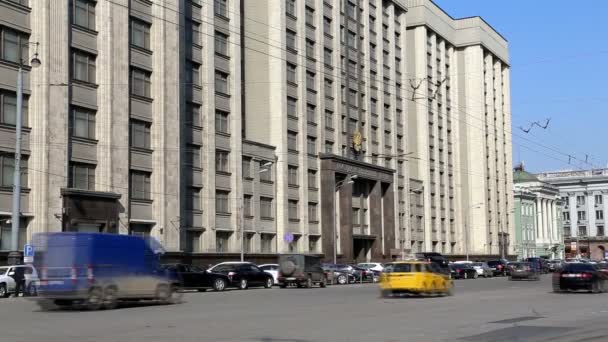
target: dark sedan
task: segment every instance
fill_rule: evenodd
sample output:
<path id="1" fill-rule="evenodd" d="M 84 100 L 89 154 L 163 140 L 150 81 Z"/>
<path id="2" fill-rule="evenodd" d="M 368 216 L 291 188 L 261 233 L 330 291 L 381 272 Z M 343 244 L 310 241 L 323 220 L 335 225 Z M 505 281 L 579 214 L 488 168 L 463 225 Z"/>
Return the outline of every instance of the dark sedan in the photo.
<path id="1" fill-rule="evenodd" d="M 272 275 L 262 270 L 252 263 L 244 262 L 224 262 L 216 265 L 209 269 L 210 272 L 223 274 L 228 277 L 230 286 L 234 286 L 240 289 L 245 289 L 256 286 L 262 286 L 266 288 L 270 288 L 273 286 L 274 282 Z"/>
<path id="2" fill-rule="evenodd" d="M 450 265 L 449 264 L 450 272 L 450 277 L 453 279 L 474 279 L 478 278 L 477 270 L 467 263 L 455 263 Z"/>
<path id="3" fill-rule="evenodd" d="M 553 274 L 553 288 L 554 292 L 585 290 L 595 293 L 599 293 L 608 290 L 608 274 L 601 271 L 595 264 L 577 263 L 567 263 L 563 266 L 562 270 Z"/>
<path id="4" fill-rule="evenodd" d="M 519 280 L 523 279 L 530 280 L 540 280 L 540 274 L 536 268 L 534 268 L 532 264 L 527 262 L 514 262 L 510 264 L 511 269 L 510 273 L 509 280 Z"/>
<path id="5" fill-rule="evenodd" d="M 495 276 L 503 276 L 507 275 L 507 266 L 508 262 L 505 260 L 491 260 L 487 262 L 488 266 L 492 269 L 494 277 Z"/>
<path id="6" fill-rule="evenodd" d="M 163 266 L 178 279 L 183 289 L 195 289 L 199 291 L 204 291 L 208 289 L 212 289 L 215 291 L 222 291 L 227 287 L 230 282 L 228 276 L 218 273 L 209 272 L 197 266 L 185 264 L 171 264 Z"/>

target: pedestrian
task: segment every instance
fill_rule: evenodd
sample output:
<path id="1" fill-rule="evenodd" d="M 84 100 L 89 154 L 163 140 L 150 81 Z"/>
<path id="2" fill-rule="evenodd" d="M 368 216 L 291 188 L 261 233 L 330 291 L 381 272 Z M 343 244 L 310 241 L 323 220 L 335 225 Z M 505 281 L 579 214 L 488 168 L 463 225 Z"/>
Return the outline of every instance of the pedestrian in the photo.
<path id="1" fill-rule="evenodd" d="M 14 267 L 13 269 L 13 273 L 12 277 L 14 280 L 16 285 L 15 288 L 14 297 L 18 297 L 20 293 L 24 296 L 25 296 L 25 278 L 24 267 Z"/>

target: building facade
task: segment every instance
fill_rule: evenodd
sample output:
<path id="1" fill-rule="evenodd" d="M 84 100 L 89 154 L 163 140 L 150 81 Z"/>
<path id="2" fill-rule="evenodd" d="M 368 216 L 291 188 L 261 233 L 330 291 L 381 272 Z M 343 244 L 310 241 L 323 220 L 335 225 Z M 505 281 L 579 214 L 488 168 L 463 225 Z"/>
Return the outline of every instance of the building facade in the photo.
<path id="1" fill-rule="evenodd" d="M 561 199 L 558 188 L 548 183 L 541 181 L 535 176 L 525 171 L 522 163 L 514 169 L 514 191 L 515 207 L 514 214 L 516 231 L 515 248 L 517 255 L 521 258 L 545 256 L 551 258 L 564 258 L 563 229 L 561 217 Z"/>
<path id="2" fill-rule="evenodd" d="M 424 185 L 425 225 L 427 229 L 423 240 L 413 238 L 427 250 L 464 255 L 506 255 L 515 252 L 510 238 L 514 233 L 513 210 L 509 57 L 507 41 L 480 17 L 454 19 L 429 0 L 408 0 L 407 33 L 408 103 L 408 130 L 415 133 L 408 135 L 408 151 L 414 151 L 415 155 L 408 163 L 411 178 L 421 179 Z"/>
<path id="3" fill-rule="evenodd" d="M 388 259 L 412 251 L 433 250 L 449 254 L 464 252 L 463 233 L 468 232 L 467 252 L 482 254 L 498 253 L 498 233 L 510 234 L 510 218 L 505 212 L 508 179 L 500 178 L 504 163 L 510 162 L 510 137 L 473 132 L 458 122 L 455 108 L 464 106 L 481 120 L 499 123 L 491 127 L 495 133 L 510 125 L 506 42 L 479 18 L 453 20 L 431 2 L 395 0 L 269 0 L 265 1 L 203 0 L 75 0 L 58 3 L 52 0 L 0 0 L 0 109 L 0 140 L 2 183 L 0 187 L 0 250 L 8 250 L 14 155 L 17 70 L 24 61 L 23 182 L 20 245 L 31 240 L 32 234 L 48 231 L 90 231 L 154 236 L 170 251 L 196 256 L 236 257 L 242 248 L 249 257 L 287 252 L 321 253 L 329 260 L 334 252 L 341 261 Z M 455 75 L 441 84 L 442 91 L 424 93 L 424 103 L 455 102 L 433 112 L 434 127 L 412 94 L 412 76 L 427 79 L 427 40 L 419 50 L 421 28 L 440 64 L 429 77 L 442 82 L 444 75 Z M 429 8 L 434 15 L 451 19 L 445 43 L 430 32 L 435 19 L 425 17 Z M 459 213 L 483 198 L 486 214 L 469 215 L 471 231 L 461 228 L 464 219 Z M 471 97 L 487 102 L 492 93 L 498 99 L 484 115 L 482 105 L 466 102 Z M 483 174 L 489 197 L 469 175 Z M 43 64 L 36 69 L 26 63 L 35 52 Z M 484 73 L 471 79 L 456 77 L 459 73 Z"/>
<path id="4" fill-rule="evenodd" d="M 581 257 L 599 260 L 606 258 L 606 250 L 608 246 L 608 238 L 605 233 L 605 220 L 608 210 L 604 203 L 608 200 L 608 169 L 596 169 L 592 170 L 547 172 L 536 175 L 539 179 L 558 188 L 562 203 L 561 212 L 563 223 L 563 233 L 566 257 Z"/>

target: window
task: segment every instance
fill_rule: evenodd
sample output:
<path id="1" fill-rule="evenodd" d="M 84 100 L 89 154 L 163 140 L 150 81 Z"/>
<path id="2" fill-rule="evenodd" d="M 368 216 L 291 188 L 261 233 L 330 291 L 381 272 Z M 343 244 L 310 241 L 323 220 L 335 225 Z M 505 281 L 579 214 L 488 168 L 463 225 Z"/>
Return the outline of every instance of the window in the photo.
<path id="1" fill-rule="evenodd" d="M 229 214 L 231 213 L 229 205 L 229 198 L 230 192 L 228 191 L 217 190 L 216 193 L 216 213 L 220 213 Z"/>
<path id="2" fill-rule="evenodd" d="M 150 72 L 135 68 L 131 68 L 131 85 L 130 90 L 132 95 L 135 95 L 150 98 L 150 80 L 151 74 Z"/>
<path id="3" fill-rule="evenodd" d="M 187 27 L 186 34 L 186 41 L 191 44 L 198 46 L 201 46 L 200 29 L 200 23 L 190 20 L 189 21 L 188 19 L 186 29 Z"/>
<path id="4" fill-rule="evenodd" d="M 291 151 L 296 151 L 296 153 L 298 149 L 297 138 L 297 133 L 292 131 L 288 131 L 287 137 L 288 145 L 288 149 Z"/>
<path id="5" fill-rule="evenodd" d="M 578 236 L 587 236 L 587 231 L 586 226 L 579 226 L 578 229 Z"/>
<path id="6" fill-rule="evenodd" d="M 356 14 L 356 9 L 355 4 L 351 3 L 350 1 L 346 0 L 346 12 L 349 18 L 351 18 L 355 20 L 357 19 Z"/>
<path id="7" fill-rule="evenodd" d="M 251 217 L 253 216 L 252 205 L 252 195 L 244 195 L 243 206 L 243 211 L 244 209 L 243 215 L 247 217 Z"/>
<path id="8" fill-rule="evenodd" d="M 269 162 L 262 160 L 259 163 L 260 170 L 267 170 L 259 173 L 260 177 L 260 180 L 264 182 L 272 182 L 272 167 L 266 166 L 263 165 L 270 163 Z"/>
<path id="9" fill-rule="evenodd" d="M 596 220 L 603 220 L 604 218 L 603 211 L 601 210 L 596 210 Z"/>
<path id="10" fill-rule="evenodd" d="M 260 237 L 261 249 L 261 253 L 273 253 L 273 247 L 272 249 L 274 236 L 273 234 L 261 234 Z"/>
<path id="11" fill-rule="evenodd" d="M 570 219 L 570 212 L 569 212 L 565 211 L 567 212 L 562 212 L 564 222 L 565 221 L 569 221 Z"/>
<path id="12" fill-rule="evenodd" d="M 298 178 L 298 167 L 296 166 L 289 165 L 288 168 L 288 185 L 293 186 L 298 186 L 299 183 Z"/>
<path id="13" fill-rule="evenodd" d="M 216 110 L 215 115 L 215 127 L 216 133 L 230 134 L 229 133 L 229 113 L 224 111 L 218 110 Z"/>
<path id="14" fill-rule="evenodd" d="M 318 246 L 319 236 L 309 236 L 309 252 L 312 253 L 317 253 L 318 251 Z"/>
<path id="15" fill-rule="evenodd" d="M 352 61 L 349 60 L 348 63 L 348 70 L 347 70 L 350 76 L 355 77 L 357 76 L 357 66 L 356 62 Z"/>
<path id="16" fill-rule="evenodd" d="M 13 180 L 14 169 L 15 161 L 14 154 L 0 153 L 0 179 L 1 183 L 0 186 L 5 187 L 11 187 L 14 185 Z M 27 187 L 28 173 L 28 164 L 27 157 L 22 155 L 20 168 L 21 172 L 21 184 L 23 187 Z"/>
<path id="17" fill-rule="evenodd" d="M 95 76 L 96 72 L 95 61 L 95 56 L 78 50 L 73 50 L 72 53 L 72 79 L 80 81 L 90 83 L 95 83 Z"/>
<path id="18" fill-rule="evenodd" d="M 315 45 L 314 41 L 310 40 L 311 39 L 306 39 L 306 57 L 312 59 L 316 58 L 315 57 Z"/>
<path id="19" fill-rule="evenodd" d="M 352 224 L 355 225 L 360 225 L 360 209 L 357 208 L 353 208 L 352 211 Z"/>
<path id="20" fill-rule="evenodd" d="M 302 235 L 297 234 L 293 234 L 293 241 L 289 243 L 288 248 L 289 252 L 294 253 L 299 251 L 298 243 L 301 236 Z"/>
<path id="21" fill-rule="evenodd" d="M 8 125 L 16 125 L 16 121 L 17 103 L 16 93 L 0 90 L 0 123 Z M 22 127 L 27 127 L 28 107 L 28 98 L 25 96 L 23 96 L 22 100 Z"/>
<path id="22" fill-rule="evenodd" d="M 221 231 L 216 231 L 216 252 L 221 253 L 225 253 L 229 251 L 229 247 L 230 239 L 232 233 L 231 232 Z"/>
<path id="23" fill-rule="evenodd" d="M 309 202 L 308 205 L 308 218 L 309 222 L 313 222 L 314 223 L 318 222 L 318 204 L 313 202 Z"/>
<path id="24" fill-rule="evenodd" d="M 312 27 L 316 26 L 315 25 L 314 9 L 311 8 L 307 6 L 305 9 L 305 21 L 306 25 L 308 25 Z"/>
<path id="25" fill-rule="evenodd" d="M 251 158 L 247 157 L 243 157 L 242 160 L 242 174 L 243 178 L 251 178 Z"/>
<path id="26" fill-rule="evenodd" d="M 355 33 L 349 30 L 347 34 L 347 43 L 349 47 L 356 49 L 357 47 L 357 38 Z"/>
<path id="27" fill-rule="evenodd" d="M 190 204 L 190 208 L 188 209 L 195 211 L 200 211 L 202 210 L 201 203 L 201 189 L 192 187 L 189 190 L 191 198 Z"/>
<path id="28" fill-rule="evenodd" d="M 325 144 L 325 153 L 333 153 L 333 149 L 334 143 L 330 141 L 326 141 Z"/>
<path id="29" fill-rule="evenodd" d="M 71 136 L 89 139 L 95 139 L 95 111 L 89 110 L 82 108 L 76 107 L 72 109 L 71 122 L 70 129 L 71 127 Z"/>
<path id="30" fill-rule="evenodd" d="M 349 104 L 353 106 L 358 106 L 358 100 L 357 91 L 350 89 L 349 90 Z"/>
<path id="31" fill-rule="evenodd" d="M 137 47 L 142 48 L 148 50 L 150 49 L 150 29 L 151 25 L 143 21 L 137 19 L 131 18 L 130 22 L 131 26 L 131 44 Z"/>
<path id="32" fill-rule="evenodd" d="M 595 200 L 595 204 L 603 204 L 603 197 L 600 193 L 600 195 L 596 195 L 594 196 Z"/>
<path id="33" fill-rule="evenodd" d="M 216 150 L 216 172 L 228 172 L 230 171 L 229 164 L 229 153 L 228 151 Z"/>
<path id="34" fill-rule="evenodd" d="M 229 36 L 221 32 L 217 31 L 215 31 L 215 53 L 224 56 L 228 56 L 228 40 Z"/>
<path id="35" fill-rule="evenodd" d="M 287 67 L 287 81 L 296 84 L 297 82 L 297 76 L 296 74 L 297 66 L 294 64 L 288 62 L 286 63 Z"/>
<path id="36" fill-rule="evenodd" d="M 201 150 L 199 146 L 195 145 L 189 145 L 188 148 L 188 152 L 190 156 L 189 156 L 192 167 L 196 169 L 201 169 Z"/>
<path id="37" fill-rule="evenodd" d="M 264 197 L 260 197 L 260 217 L 263 218 L 270 219 L 268 218 L 273 218 L 273 214 L 272 205 L 273 200 L 272 198 Z"/>
<path id="38" fill-rule="evenodd" d="M 596 236 L 601 237 L 603 237 L 605 235 L 604 232 L 604 227 L 603 225 L 600 225 L 596 226 L 596 228 L 597 231 Z"/>
<path id="39" fill-rule="evenodd" d="M 570 237 L 571 235 L 571 228 L 569 226 L 565 226 L 564 229 L 564 236 L 566 237 Z"/>
<path id="40" fill-rule="evenodd" d="M 151 124 L 146 122 L 137 120 L 130 120 L 130 146 L 138 148 L 149 149 L 151 148 L 151 144 L 150 137 L 151 137 L 150 132 Z"/>
<path id="41" fill-rule="evenodd" d="M 326 78 L 324 84 L 324 92 L 325 96 L 329 98 L 333 98 L 333 81 L 331 80 Z"/>
<path id="42" fill-rule="evenodd" d="M 150 234 L 152 226 L 148 224 L 136 224 L 132 223 L 129 225 L 130 231 L 130 235 L 138 236 L 144 238 L 150 237 Z"/>
<path id="43" fill-rule="evenodd" d="M 585 205 L 585 196 L 576 196 L 577 204 L 579 206 Z"/>
<path id="44" fill-rule="evenodd" d="M 579 221 L 583 221 L 586 220 L 586 212 L 584 211 L 579 211 L 578 210 L 577 215 Z"/>
<path id="45" fill-rule="evenodd" d="M 94 165 L 79 163 L 71 163 L 70 168 L 70 187 L 80 189 L 91 190 L 95 190 L 95 167 Z"/>
<path id="46" fill-rule="evenodd" d="M 187 120 L 190 119 L 190 121 L 191 125 L 197 127 L 201 127 L 201 119 L 200 114 L 201 106 L 197 104 L 192 103 L 188 103 L 187 106 L 187 116 L 188 116 Z"/>
<path id="47" fill-rule="evenodd" d="M 309 188 L 316 189 L 317 187 L 317 172 L 318 171 L 309 169 L 308 172 L 308 180 L 307 178 Z"/>
<path id="48" fill-rule="evenodd" d="M 306 85 L 307 89 L 314 90 L 316 90 L 315 80 L 316 74 L 313 72 L 306 71 Z"/>
<path id="49" fill-rule="evenodd" d="M 130 195 L 131 199 L 146 200 L 151 200 L 151 194 L 150 190 L 151 188 L 150 183 L 151 173 L 147 172 L 137 171 L 130 171 Z"/>
<path id="50" fill-rule="evenodd" d="M 287 30 L 286 33 L 286 43 L 287 49 L 292 49 L 290 50 L 296 51 L 296 33 L 290 30 Z"/>
<path id="51" fill-rule="evenodd" d="M 328 129 L 332 129 L 334 128 L 333 117 L 333 112 L 326 110 L 325 113 L 325 127 Z"/>
<path id="52" fill-rule="evenodd" d="M 188 231 L 186 232 L 187 236 L 187 243 L 186 250 L 191 253 L 200 253 L 201 251 L 201 247 L 200 243 L 202 232 L 200 231 Z"/>
<path id="53" fill-rule="evenodd" d="M 324 51 L 324 63 L 329 66 L 332 66 L 333 62 L 333 56 L 332 58 L 333 51 L 329 49 L 325 48 Z"/>
<path id="54" fill-rule="evenodd" d="M 200 87 L 200 64 L 190 61 L 189 60 L 186 64 L 186 83 L 191 85 Z"/>
<path id="55" fill-rule="evenodd" d="M 316 138 L 314 137 L 309 137 L 311 136 L 307 137 L 307 153 L 310 155 L 315 155 L 317 154 L 316 143 Z"/>
<path id="56" fill-rule="evenodd" d="M 308 123 L 315 124 L 316 126 L 316 106 L 311 104 L 307 104 L 307 119 Z"/>
<path id="57" fill-rule="evenodd" d="M 296 17 L 296 0 L 286 0 L 286 14 L 293 17 Z"/>
<path id="58" fill-rule="evenodd" d="M 228 82 L 229 74 L 221 71 L 216 70 L 215 73 L 215 88 L 216 92 L 227 95 L 229 95 L 228 84 Z"/>
<path id="59" fill-rule="evenodd" d="M 296 200 L 288 200 L 288 214 L 289 220 L 295 221 L 299 220 L 298 209 L 298 201 Z"/>
<path id="60" fill-rule="evenodd" d="M 214 11 L 215 15 L 224 17 L 228 17 L 227 2 L 229 0 L 214 0 Z"/>
<path id="61" fill-rule="evenodd" d="M 73 24 L 92 30 L 95 30 L 95 1 L 89 0 L 73 0 Z"/>
<path id="62" fill-rule="evenodd" d="M 288 116 L 295 117 L 297 117 L 297 99 L 291 97 L 287 97 L 287 112 Z"/>
<path id="63" fill-rule="evenodd" d="M 324 16 L 323 18 L 324 34 L 331 36 L 332 35 L 331 32 L 332 19 Z"/>

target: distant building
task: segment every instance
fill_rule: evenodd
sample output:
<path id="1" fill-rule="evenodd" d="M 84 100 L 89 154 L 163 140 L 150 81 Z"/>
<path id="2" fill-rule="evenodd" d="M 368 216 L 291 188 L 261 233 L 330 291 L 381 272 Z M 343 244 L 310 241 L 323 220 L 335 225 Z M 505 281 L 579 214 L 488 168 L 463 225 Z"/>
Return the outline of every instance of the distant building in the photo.
<path id="1" fill-rule="evenodd" d="M 593 170 L 550 172 L 542 173 L 536 176 L 541 180 L 557 187 L 562 198 L 562 218 L 564 223 L 563 232 L 565 243 L 566 257 L 589 257 L 593 259 L 605 259 L 608 242 L 605 232 L 605 217 L 608 213 L 604 204 L 608 198 L 608 169 L 597 169 Z"/>
<path id="2" fill-rule="evenodd" d="M 563 232 L 561 217 L 561 205 L 558 187 L 542 181 L 532 174 L 525 171 L 523 165 L 516 166 L 513 173 L 514 185 L 514 201 L 515 241 L 515 250 L 518 256 L 522 258 L 541 256 L 546 256 L 552 258 L 563 258 L 564 253 Z"/>

